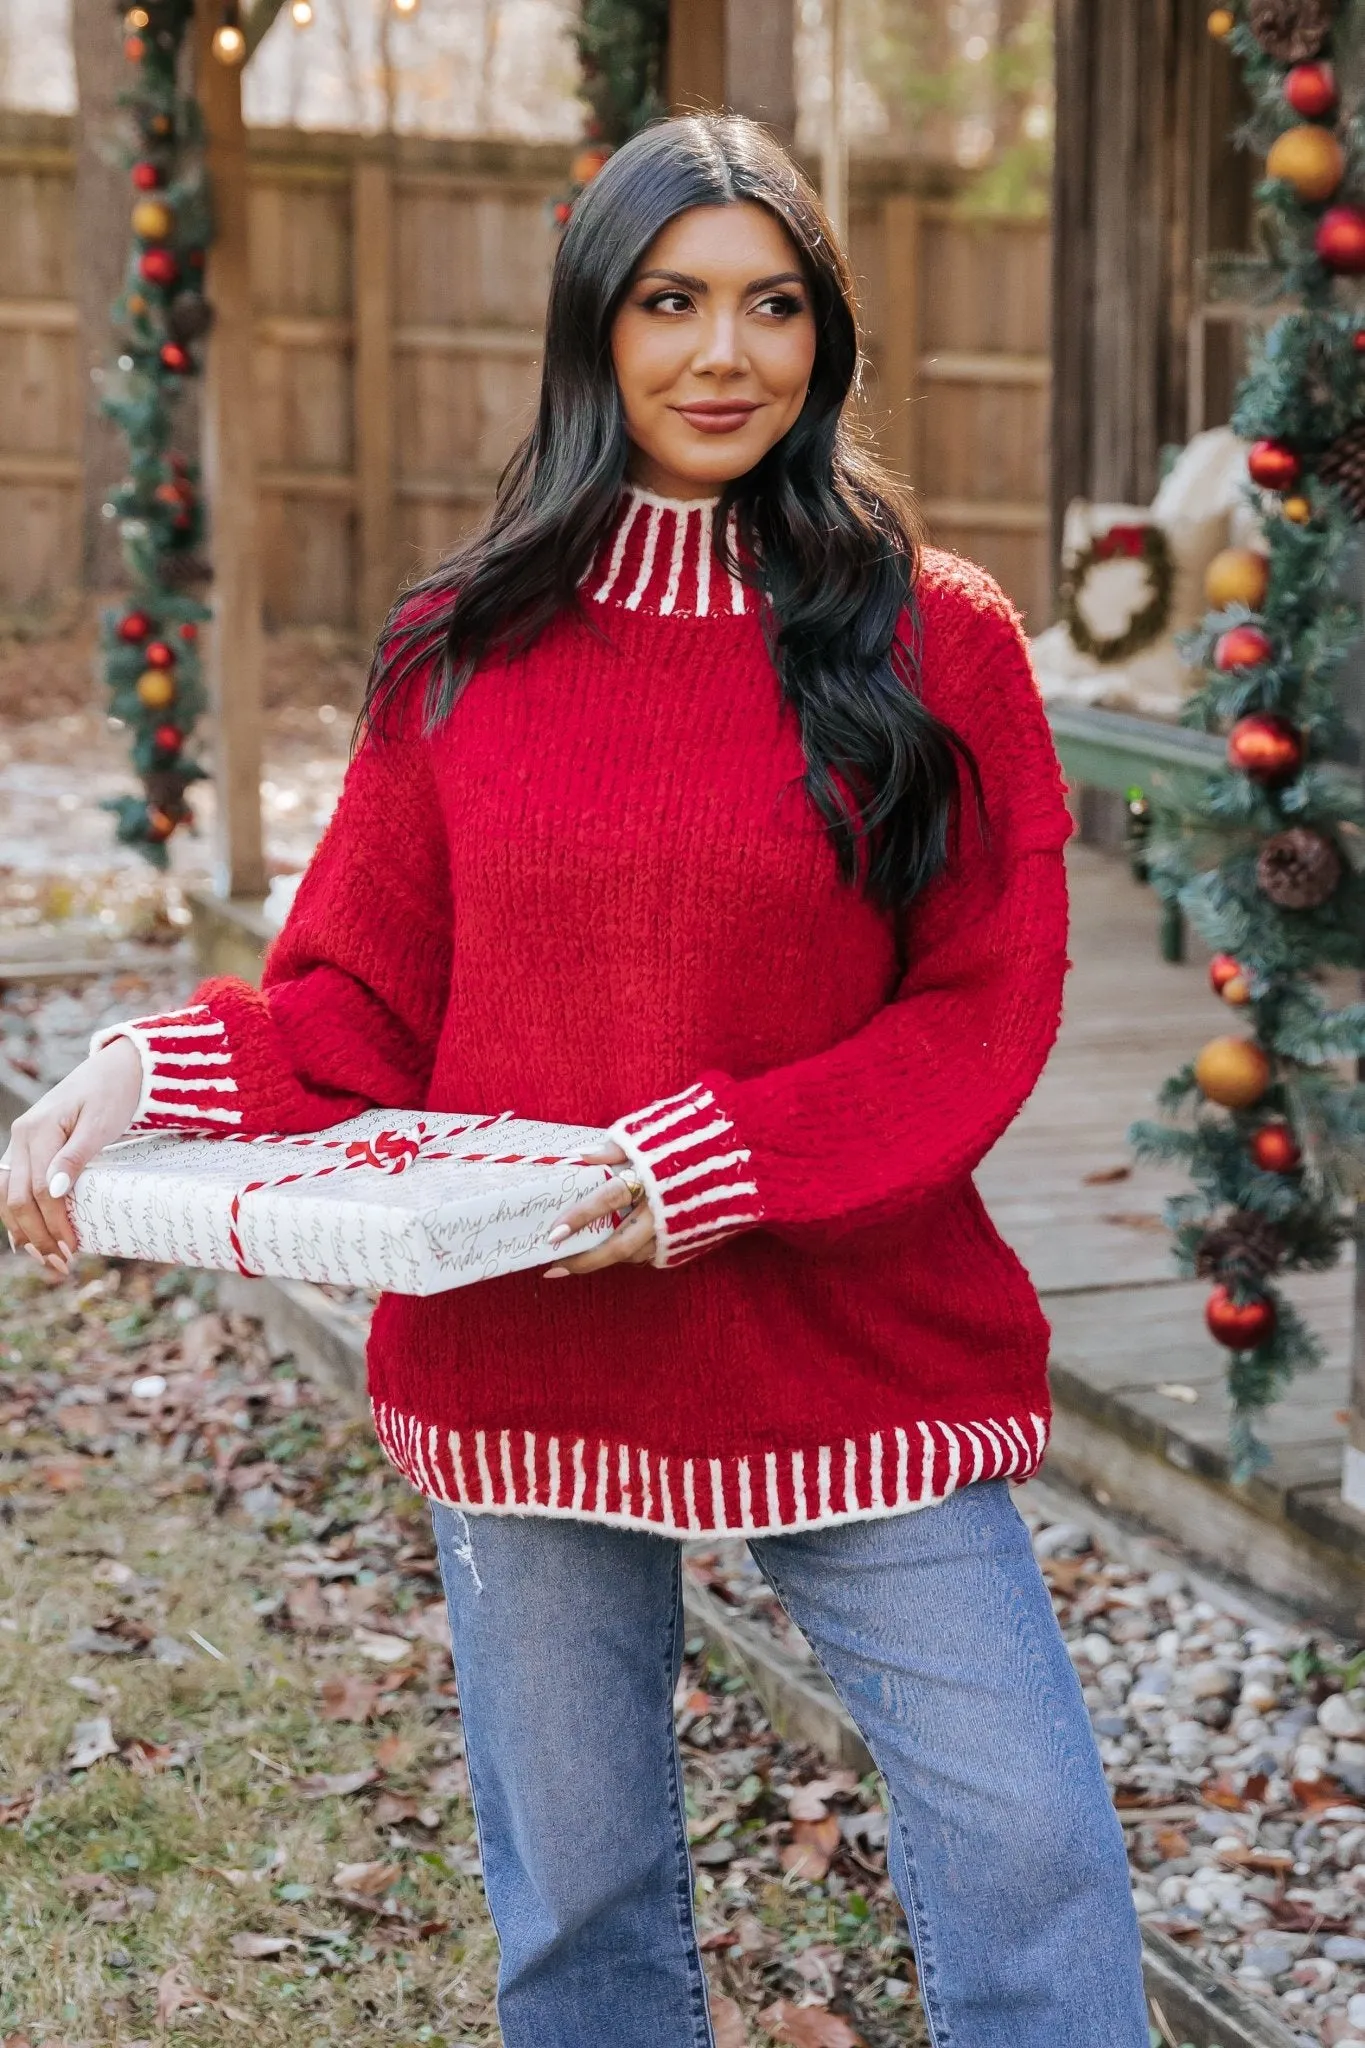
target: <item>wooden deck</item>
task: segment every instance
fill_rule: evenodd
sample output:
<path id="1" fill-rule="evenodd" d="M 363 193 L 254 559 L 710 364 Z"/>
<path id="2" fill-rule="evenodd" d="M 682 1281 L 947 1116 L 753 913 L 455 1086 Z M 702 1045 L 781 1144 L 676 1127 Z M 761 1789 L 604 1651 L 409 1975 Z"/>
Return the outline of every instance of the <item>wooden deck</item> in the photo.
<path id="1" fill-rule="evenodd" d="M 1186 1184 L 1176 1171 L 1133 1165 L 1124 1137 L 1131 1120 L 1151 1113 L 1160 1082 L 1207 1039 L 1229 1028 L 1229 1014 L 1209 991 L 1197 941 L 1187 965 L 1166 964 L 1157 955 L 1158 904 L 1120 859 L 1079 845 L 1072 848 L 1073 960 L 1062 1033 L 1048 1069 L 1024 1112 L 984 1165 L 978 1180 L 993 1216 L 1036 1280 L 1053 1326 L 1053 1388 L 1059 1414 L 1051 1458 L 1068 1474 L 1230 1564 L 1252 1534 L 1245 1517 L 1277 1524 L 1286 1540 L 1306 1534 L 1348 1569 L 1337 1604 L 1365 1599 L 1365 1519 L 1340 1506 L 1339 1491 L 1348 1389 L 1352 1276 L 1349 1267 L 1293 1279 L 1287 1290 L 1327 1340 L 1328 1362 L 1267 1414 L 1262 1433 L 1275 1454 L 1272 1468 L 1245 1488 L 1227 1484 L 1225 1359 L 1202 1325 L 1205 1285 L 1176 1278 L 1161 1214 L 1163 1197 Z M 1292 1572 L 1272 1565 L 1266 1575 L 1291 1597 L 1303 1597 Z M 1203 1530 L 1180 1525 L 1172 1501 L 1184 1491 Z M 1128 1166 L 1122 1178 L 1093 1178 Z M 1182 1474 L 1202 1483 L 1181 1489 Z"/>

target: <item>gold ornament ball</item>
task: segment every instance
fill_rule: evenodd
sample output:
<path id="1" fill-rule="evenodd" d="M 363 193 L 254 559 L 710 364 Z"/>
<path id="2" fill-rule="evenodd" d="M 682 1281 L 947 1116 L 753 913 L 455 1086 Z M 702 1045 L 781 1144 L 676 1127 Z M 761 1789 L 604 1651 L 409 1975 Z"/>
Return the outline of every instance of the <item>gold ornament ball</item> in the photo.
<path id="1" fill-rule="evenodd" d="M 176 693 L 173 675 L 163 670 L 149 668 L 139 678 L 136 687 L 137 696 L 144 707 L 154 710 L 165 710 L 173 703 Z"/>
<path id="2" fill-rule="evenodd" d="M 1268 153 L 1265 168 L 1268 176 L 1288 183 L 1302 200 L 1315 203 L 1330 198 L 1340 185 L 1345 167 L 1344 153 L 1335 135 L 1328 129 L 1317 124 L 1305 123 L 1290 128 L 1279 136 Z"/>
<path id="3" fill-rule="evenodd" d="M 1263 1096 L 1270 1082 L 1270 1063 L 1260 1047 L 1250 1040 L 1233 1036 L 1214 1038 L 1202 1049 L 1195 1062 L 1194 1072 L 1197 1085 L 1208 1100 L 1228 1108 L 1248 1108 Z"/>
<path id="4" fill-rule="evenodd" d="M 1284 517 L 1294 523 L 1307 523 L 1312 515 L 1311 505 L 1305 497 L 1294 495 L 1283 500 L 1281 508 Z"/>
<path id="5" fill-rule="evenodd" d="M 155 242 L 164 241 L 171 233 L 174 223 L 173 210 L 161 200 L 142 199 L 133 207 L 131 218 L 133 233 L 143 240 Z"/>
<path id="6" fill-rule="evenodd" d="M 1219 7 L 1212 10 L 1207 18 L 1208 33 L 1216 40 L 1225 40 L 1235 25 L 1235 17 L 1231 10 L 1225 7 Z"/>
<path id="7" fill-rule="evenodd" d="M 1210 606 L 1220 610 L 1232 604 L 1241 604 L 1253 611 L 1259 610 L 1268 586 L 1268 565 L 1265 556 L 1250 548 L 1230 547 L 1219 552 L 1210 563 L 1205 576 L 1205 593 Z"/>

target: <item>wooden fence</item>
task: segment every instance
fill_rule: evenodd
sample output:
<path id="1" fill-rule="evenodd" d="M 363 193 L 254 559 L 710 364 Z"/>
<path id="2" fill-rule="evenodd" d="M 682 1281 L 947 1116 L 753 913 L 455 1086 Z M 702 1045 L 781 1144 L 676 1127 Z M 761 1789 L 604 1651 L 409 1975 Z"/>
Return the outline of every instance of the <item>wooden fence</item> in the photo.
<path id="1" fill-rule="evenodd" d="M 560 149 L 406 138 L 387 150 L 363 138 L 260 131 L 253 139 L 251 222 L 256 334 L 255 390 L 264 594 L 270 624 L 372 625 L 399 584 L 431 564 L 487 502 L 494 478 L 533 413 L 543 304 L 555 240 L 547 205 L 564 177 Z M 997 574 L 1036 626 L 1047 614 L 1047 229 L 1036 222 L 972 222 L 890 186 L 855 176 L 849 241 L 862 292 L 869 362 L 865 413 L 891 463 L 918 486 L 934 540 L 975 557 Z M 80 405 L 72 267 L 71 155 L 47 120 L 40 141 L 10 115 L 0 146 L 0 546 L 0 607 L 43 602 L 71 586 L 79 575 Z"/>

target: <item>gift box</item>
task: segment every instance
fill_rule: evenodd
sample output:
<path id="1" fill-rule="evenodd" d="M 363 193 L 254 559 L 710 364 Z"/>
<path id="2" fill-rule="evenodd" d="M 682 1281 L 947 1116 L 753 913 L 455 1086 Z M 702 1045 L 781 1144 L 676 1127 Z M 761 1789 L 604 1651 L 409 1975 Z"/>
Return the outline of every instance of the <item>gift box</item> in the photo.
<path id="1" fill-rule="evenodd" d="M 262 1276 L 294 1278 L 426 1295 L 552 1262 L 588 1248 L 615 1227 L 608 1216 L 554 1248 L 546 1238 L 557 1213 L 611 1179 L 611 1169 L 581 1157 L 606 1142 L 602 1130 L 498 1116 L 378 1111 L 305 1136 L 157 1135 L 127 1140 L 107 1149 L 79 1176 L 69 1207 L 82 1251 Z"/>

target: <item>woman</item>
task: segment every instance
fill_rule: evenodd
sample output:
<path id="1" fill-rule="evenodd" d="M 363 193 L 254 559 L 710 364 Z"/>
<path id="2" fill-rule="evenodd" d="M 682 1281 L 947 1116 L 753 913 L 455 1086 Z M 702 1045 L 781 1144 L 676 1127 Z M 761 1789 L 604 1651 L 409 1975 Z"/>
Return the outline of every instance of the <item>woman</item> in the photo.
<path id="1" fill-rule="evenodd" d="M 554 265 L 538 420 L 505 474 L 489 525 L 403 602 L 380 639 L 357 757 L 258 991 L 216 979 L 183 1011 L 101 1033 L 89 1061 L 15 1126 L 4 1215 L 15 1238 L 63 1270 L 72 1239 L 63 1199 L 82 1164 L 125 1128 L 305 1132 L 374 1107 L 497 1110 L 608 1127 L 612 1178 L 550 1233 L 557 1243 L 599 1209 L 629 1212 L 601 1246 L 538 1273 L 378 1307 L 369 1362 L 378 1430 L 389 1455 L 433 1501 L 490 1904 L 502 1943 L 499 2009 L 506 2048 L 693 2048 L 710 2042 L 671 1712 L 683 1626 L 678 1536 L 740 1534 L 832 1676 L 888 1782 L 891 1859 L 937 2048 L 1146 2048 L 1138 1943 L 1122 1845 L 1079 1691 L 1006 1482 L 1035 1470 L 1046 1434 L 1046 1326 L 1025 1273 L 988 1223 L 970 1175 L 1033 1088 L 1056 1030 L 1066 961 L 1063 792 L 1013 611 L 983 572 L 918 548 L 893 489 L 855 439 L 846 413 L 859 364 L 849 271 L 814 196 L 777 146 L 744 120 L 692 118 L 659 125 L 621 149 L 579 201 Z"/>

